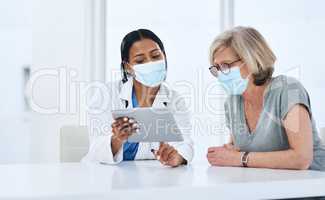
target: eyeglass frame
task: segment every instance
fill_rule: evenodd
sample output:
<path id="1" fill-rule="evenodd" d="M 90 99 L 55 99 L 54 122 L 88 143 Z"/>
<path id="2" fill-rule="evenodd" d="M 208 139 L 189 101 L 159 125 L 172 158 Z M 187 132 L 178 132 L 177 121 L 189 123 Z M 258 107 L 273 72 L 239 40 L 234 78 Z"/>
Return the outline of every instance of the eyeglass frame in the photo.
<path id="1" fill-rule="evenodd" d="M 221 67 L 219 64 L 210 66 L 209 69 L 210 73 L 214 76 L 217 77 L 218 75 L 218 71 L 219 71 L 224 74 L 226 75 L 227 74 L 230 72 L 230 68 L 231 68 L 233 64 L 239 61 L 241 61 L 241 58 L 240 58 L 236 60 L 228 64 L 228 63 L 221 64 Z M 221 69 L 226 69 L 225 68 L 229 71 L 227 71 Z M 216 69 L 216 71 L 212 71 L 215 69 Z"/>

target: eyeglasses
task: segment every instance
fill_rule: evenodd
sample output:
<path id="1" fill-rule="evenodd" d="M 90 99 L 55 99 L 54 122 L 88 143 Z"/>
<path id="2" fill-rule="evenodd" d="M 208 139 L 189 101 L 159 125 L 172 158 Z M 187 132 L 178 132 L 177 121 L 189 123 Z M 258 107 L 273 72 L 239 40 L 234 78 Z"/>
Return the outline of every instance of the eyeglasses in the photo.
<path id="1" fill-rule="evenodd" d="M 224 74 L 228 74 L 230 72 L 230 68 L 231 68 L 233 64 L 241 60 L 242 59 L 237 59 L 239 60 L 236 60 L 228 64 L 229 63 L 220 64 L 222 65 L 216 64 L 218 65 L 213 65 L 210 67 L 209 68 L 210 71 L 213 76 L 217 77 L 218 75 L 218 71 L 220 71 Z"/>

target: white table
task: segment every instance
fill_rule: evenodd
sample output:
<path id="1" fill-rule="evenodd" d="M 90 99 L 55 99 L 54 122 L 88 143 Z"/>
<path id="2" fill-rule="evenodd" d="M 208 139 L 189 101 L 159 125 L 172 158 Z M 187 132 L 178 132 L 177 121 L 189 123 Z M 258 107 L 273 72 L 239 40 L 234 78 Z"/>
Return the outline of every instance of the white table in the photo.
<path id="1" fill-rule="evenodd" d="M 73 163 L 53 164 L 0 165 L 0 198 L 5 199 L 24 199 L 28 198 L 33 199 L 89 199 L 93 200 L 98 199 L 108 199 L 112 200 L 121 199 L 131 199 L 136 200 L 143 199 L 158 200 L 177 199 L 184 200 L 197 199 L 201 200 L 206 199 L 267 199 L 312 196 L 325 196 L 325 172 L 311 171 L 299 171 L 241 168 L 219 167 L 211 167 L 206 164 L 193 165 L 176 168 L 165 167 L 161 165 L 156 161 L 138 161 L 134 162 L 124 162 L 117 166 Z"/>

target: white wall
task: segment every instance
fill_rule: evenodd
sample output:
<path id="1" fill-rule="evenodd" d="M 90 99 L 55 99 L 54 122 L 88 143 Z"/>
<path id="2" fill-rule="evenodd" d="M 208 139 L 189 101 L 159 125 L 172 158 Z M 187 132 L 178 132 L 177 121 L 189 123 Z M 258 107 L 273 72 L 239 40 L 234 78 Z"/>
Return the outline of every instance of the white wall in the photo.
<path id="1" fill-rule="evenodd" d="M 89 56 L 90 47 L 89 42 L 91 26 L 89 10 L 92 0 L 14 0 L 0 2 L 0 63 L 1 67 L 0 80 L 0 91 L 2 95 L 0 106 L 0 163 L 27 162 L 59 162 L 59 132 L 61 126 L 74 124 L 78 125 L 85 120 L 80 118 L 79 105 L 79 82 L 89 79 Z M 26 87 L 23 82 L 23 66 L 30 66 L 32 79 Z M 28 110 L 25 103 L 25 94 L 33 107 Z M 71 77 L 66 73 L 71 71 L 75 74 Z"/>
<path id="2" fill-rule="evenodd" d="M 325 34 L 325 13 L 323 10 L 325 6 L 325 2 L 321 0 L 288 0 L 284 1 L 280 0 L 265 1 L 253 0 L 247 0 L 245 1 L 235 0 L 235 25 L 247 25 L 252 26 L 259 30 L 266 38 L 275 52 L 278 58 L 276 65 L 276 70 L 277 74 L 286 74 L 297 77 L 304 85 L 309 92 L 311 98 L 312 110 L 317 123 L 319 127 L 325 127 L 325 109 L 322 103 L 325 98 L 325 88 L 324 79 L 325 69 L 324 50 L 325 42 L 324 38 Z"/>
<path id="3" fill-rule="evenodd" d="M 25 107 L 23 91 L 23 67 L 31 63 L 31 50 L 32 46 L 31 41 L 31 6 L 27 0 L 14 0 L 10 1 L 0 1 L 0 67 L 1 71 L 0 76 L 0 92 L 1 96 L 0 105 L 0 122 L 1 126 L 0 131 L 0 163 L 16 162 L 27 162 L 30 158 L 29 124 L 25 116 Z"/>
<path id="4" fill-rule="evenodd" d="M 64 69 L 73 70 L 77 73 L 73 80 L 78 81 L 85 79 L 86 47 L 86 5 L 87 0 L 71 0 L 67 1 L 63 0 L 32 0 L 33 10 L 33 38 L 32 42 L 33 46 L 32 51 L 32 72 L 35 73 L 41 70 L 48 70 L 52 72 L 55 70 Z M 66 90 L 66 87 L 60 87 L 58 80 L 58 75 L 52 76 L 42 76 L 33 83 L 33 92 L 30 97 L 38 105 L 47 109 L 54 108 L 59 108 L 59 112 L 55 112 L 51 114 L 42 113 L 44 111 L 34 110 L 31 114 L 31 162 L 55 162 L 59 160 L 59 130 L 62 125 L 67 124 L 78 124 L 78 116 L 76 108 L 77 104 L 75 100 L 76 90 Z"/>
<path id="5" fill-rule="evenodd" d="M 76 105 L 75 101 L 66 106 L 68 111 L 61 108 L 60 113 L 48 114 L 41 112 L 28 110 L 25 103 L 25 89 L 23 71 L 23 67 L 30 67 L 33 73 L 42 70 L 56 70 L 60 67 L 67 67 L 75 70 L 78 74 L 74 80 L 81 80 L 86 76 L 84 67 L 86 51 L 85 35 L 86 31 L 86 0 L 72 0 L 68 1 L 60 0 L 13 0 L 0 2 L 0 63 L 1 67 L 0 80 L 1 101 L 0 106 L 0 163 L 39 162 L 55 162 L 59 160 L 59 128 L 64 124 L 78 124 L 78 116 L 75 110 L 68 110 Z M 63 97 L 75 95 L 74 91 L 64 91 L 63 95 L 59 91 L 58 76 L 42 76 L 34 82 L 29 98 L 33 98 L 34 103 L 45 108 L 56 108 L 67 103 Z"/>

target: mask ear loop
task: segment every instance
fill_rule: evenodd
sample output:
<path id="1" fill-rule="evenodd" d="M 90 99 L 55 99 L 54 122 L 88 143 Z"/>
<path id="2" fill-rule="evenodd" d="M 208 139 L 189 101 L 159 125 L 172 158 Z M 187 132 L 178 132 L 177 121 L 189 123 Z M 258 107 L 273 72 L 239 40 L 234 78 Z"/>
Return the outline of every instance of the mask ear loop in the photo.
<path id="1" fill-rule="evenodd" d="M 252 72 L 248 72 L 250 73 L 246 76 L 247 77 L 242 79 L 245 79 L 249 80 L 249 79 L 253 73 Z M 244 61 L 242 64 L 240 64 L 238 68 L 240 69 L 241 68 L 245 65 Z"/>
<path id="2" fill-rule="evenodd" d="M 124 72 L 126 75 L 126 76 L 134 78 L 135 76 L 134 72 L 132 73 L 127 70 L 125 66 L 126 64 L 130 64 L 126 61 L 123 61 L 122 64 L 123 64 L 123 68 Z"/>
<path id="3" fill-rule="evenodd" d="M 248 83 L 250 80 L 250 78 L 252 74 L 252 72 L 249 72 L 247 76 L 245 77 L 246 78 L 240 77 L 244 80 L 247 80 Z M 246 64 L 244 62 L 238 66 L 239 72 L 240 74 L 240 68 L 241 68 Z M 244 83 L 240 83 L 242 84 L 238 85 L 236 89 L 237 89 Z M 241 74 L 239 75 L 241 76 Z"/>

